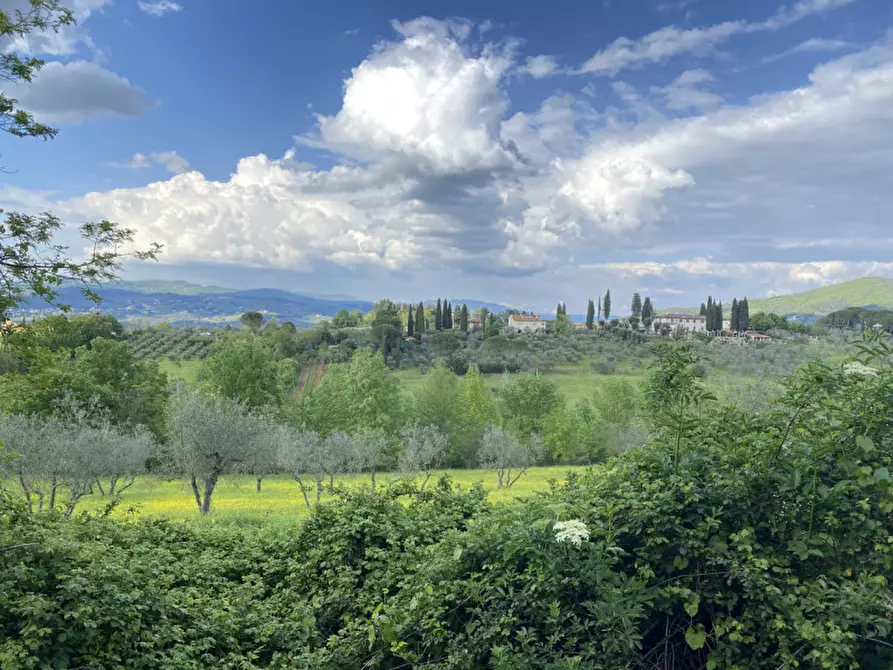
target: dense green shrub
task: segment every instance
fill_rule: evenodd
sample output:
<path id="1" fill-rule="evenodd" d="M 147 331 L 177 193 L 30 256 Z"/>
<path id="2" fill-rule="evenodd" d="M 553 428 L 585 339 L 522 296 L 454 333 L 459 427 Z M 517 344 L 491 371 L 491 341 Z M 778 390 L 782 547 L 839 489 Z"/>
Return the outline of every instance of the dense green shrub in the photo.
<path id="1" fill-rule="evenodd" d="M 781 400 L 769 411 L 753 414 L 707 402 L 679 404 L 680 428 L 656 426 L 650 443 L 612 459 L 536 498 L 490 507 L 479 490 L 457 493 L 445 482 L 425 493 L 408 486 L 347 495 L 341 502 L 316 506 L 307 521 L 293 529 L 199 526 L 81 518 L 65 523 L 51 515 L 28 516 L 14 503 L 4 501 L 0 519 L 0 664 L 4 668 L 69 667 L 112 668 L 504 668 L 885 668 L 892 667 L 893 597 L 889 588 L 893 572 L 893 371 L 877 364 L 888 352 L 869 342 L 860 356 L 833 367 L 813 362 L 788 379 Z M 665 351 L 650 378 L 681 392 L 694 383 L 687 350 Z"/>

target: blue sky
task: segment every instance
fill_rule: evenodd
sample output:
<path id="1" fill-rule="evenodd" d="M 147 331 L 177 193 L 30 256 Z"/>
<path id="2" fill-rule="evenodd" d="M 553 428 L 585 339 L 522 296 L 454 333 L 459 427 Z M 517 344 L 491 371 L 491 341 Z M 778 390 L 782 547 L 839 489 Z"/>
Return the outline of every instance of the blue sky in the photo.
<path id="1" fill-rule="evenodd" d="M 615 0 L 596 2 L 237 2 L 233 0 L 71 0 L 78 27 L 0 47 L 39 55 L 49 63 L 30 86 L 3 89 L 61 132 L 52 142 L 0 138 L 1 163 L 10 171 L 0 182 L 0 206 L 28 210 L 52 209 L 73 224 L 107 216 L 166 246 L 161 264 L 127 266 L 127 278 L 174 278 L 232 286 L 270 286 L 312 292 L 409 299 L 455 293 L 544 310 L 560 299 L 574 305 L 611 287 L 613 294 L 649 293 L 657 305 L 698 304 L 708 292 L 726 299 L 795 291 L 866 275 L 893 275 L 890 175 L 893 159 L 893 5 L 885 0 Z M 0 10 L 15 9 L 26 0 L 0 0 Z"/>

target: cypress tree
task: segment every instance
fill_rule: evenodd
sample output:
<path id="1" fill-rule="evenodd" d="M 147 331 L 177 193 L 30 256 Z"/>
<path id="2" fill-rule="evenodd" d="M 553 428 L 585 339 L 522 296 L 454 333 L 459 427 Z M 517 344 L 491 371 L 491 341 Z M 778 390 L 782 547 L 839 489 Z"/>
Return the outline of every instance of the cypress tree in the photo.
<path id="1" fill-rule="evenodd" d="M 640 295 L 638 292 L 635 292 L 632 297 L 631 306 L 631 310 L 632 316 L 638 318 L 642 318 L 642 303 Z"/>
<path id="2" fill-rule="evenodd" d="M 451 330 L 454 326 L 453 307 L 451 303 L 450 303 L 448 307 L 448 326 Z"/>
<path id="3" fill-rule="evenodd" d="M 461 332 L 468 332 L 468 323 L 469 315 L 467 305 L 463 304 L 460 310 L 460 319 L 459 324 Z"/>
<path id="4" fill-rule="evenodd" d="M 597 321 L 601 323 L 602 307 L 602 300 L 601 296 L 598 297 L 597 314 Z"/>
<path id="5" fill-rule="evenodd" d="M 712 296 L 708 296 L 705 315 L 706 317 L 706 330 L 711 333 L 714 329 L 714 320 L 715 312 L 714 310 Z"/>
<path id="6" fill-rule="evenodd" d="M 435 320 L 435 330 L 439 331 L 442 330 L 442 307 L 441 300 L 442 299 L 438 298 L 436 303 Z"/>
<path id="7" fill-rule="evenodd" d="M 416 308 L 415 327 L 416 334 L 420 336 L 426 329 L 425 318 L 424 306 L 421 301 Z"/>
<path id="8" fill-rule="evenodd" d="M 586 325 L 587 329 L 592 330 L 594 326 L 595 310 L 595 306 L 593 300 L 589 298 L 588 302 L 586 318 Z"/>
<path id="9" fill-rule="evenodd" d="M 450 322 L 450 311 L 449 302 L 445 299 L 443 303 L 442 316 L 442 329 L 447 330 L 451 327 Z"/>
<path id="10" fill-rule="evenodd" d="M 608 290 L 604 298 L 603 303 L 603 310 L 605 318 L 605 322 L 609 320 L 611 312 L 611 301 L 610 290 Z"/>
<path id="11" fill-rule="evenodd" d="M 733 298 L 733 302 L 731 307 L 730 322 L 730 328 L 733 333 L 739 331 L 739 304 L 736 298 Z"/>
<path id="12" fill-rule="evenodd" d="M 407 333 L 406 333 L 408 337 L 414 337 L 414 325 L 413 310 L 411 306 L 408 311 L 407 324 Z"/>
<path id="13" fill-rule="evenodd" d="M 562 313 L 562 306 L 561 302 L 559 302 L 556 309 L 556 318 L 558 318 Z"/>
<path id="14" fill-rule="evenodd" d="M 714 317 L 713 322 L 714 330 L 718 332 L 722 330 L 723 326 L 723 310 L 721 301 L 714 303 Z"/>
<path id="15" fill-rule="evenodd" d="M 702 302 L 700 306 L 699 316 L 707 316 L 707 309 L 706 304 Z"/>
<path id="16" fill-rule="evenodd" d="M 650 328 L 654 318 L 653 307 L 650 297 L 646 297 L 642 306 L 641 316 L 642 322 L 646 329 Z"/>
<path id="17" fill-rule="evenodd" d="M 738 315 L 739 328 L 743 331 L 749 330 L 749 307 L 748 300 L 745 296 L 739 306 L 739 317 Z"/>

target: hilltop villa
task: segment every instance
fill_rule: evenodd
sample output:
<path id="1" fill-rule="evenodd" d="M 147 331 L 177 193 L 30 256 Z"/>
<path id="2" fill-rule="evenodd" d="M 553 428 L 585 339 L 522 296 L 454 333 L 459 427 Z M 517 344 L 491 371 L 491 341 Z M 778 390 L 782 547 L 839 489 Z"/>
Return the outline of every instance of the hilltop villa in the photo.
<path id="1" fill-rule="evenodd" d="M 527 315 L 511 314 L 508 320 L 508 327 L 518 332 L 539 333 L 545 332 L 546 328 L 546 322 L 541 319 L 539 315 Z"/>
<path id="2" fill-rule="evenodd" d="M 654 317 L 655 324 L 667 325 L 674 330 L 677 326 L 681 326 L 684 331 L 691 333 L 702 332 L 706 332 L 706 316 L 686 314 L 667 314 Z"/>

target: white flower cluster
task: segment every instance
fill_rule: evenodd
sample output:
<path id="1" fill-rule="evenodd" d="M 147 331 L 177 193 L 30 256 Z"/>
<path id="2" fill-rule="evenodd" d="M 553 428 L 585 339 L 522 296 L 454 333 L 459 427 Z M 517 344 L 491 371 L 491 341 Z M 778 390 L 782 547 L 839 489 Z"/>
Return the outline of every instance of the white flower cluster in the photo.
<path id="1" fill-rule="evenodd" d="M 589 539 L 590 535 L 589 529 L 583 521 L 579 520 L 571 520 L 567 521 L 557 522 L 554 525 L 556 542 L 569 543 L 577 547 L 581 546 L 582 542 Z"/>
<path id="2" fill-rule="evenodd" d="M 843 368 L 845 374 L 847 375 L 867 377 L 877 377 L 878 375 L 876 370 L 859 362 L 851 362 L 845 364 Z"/>

